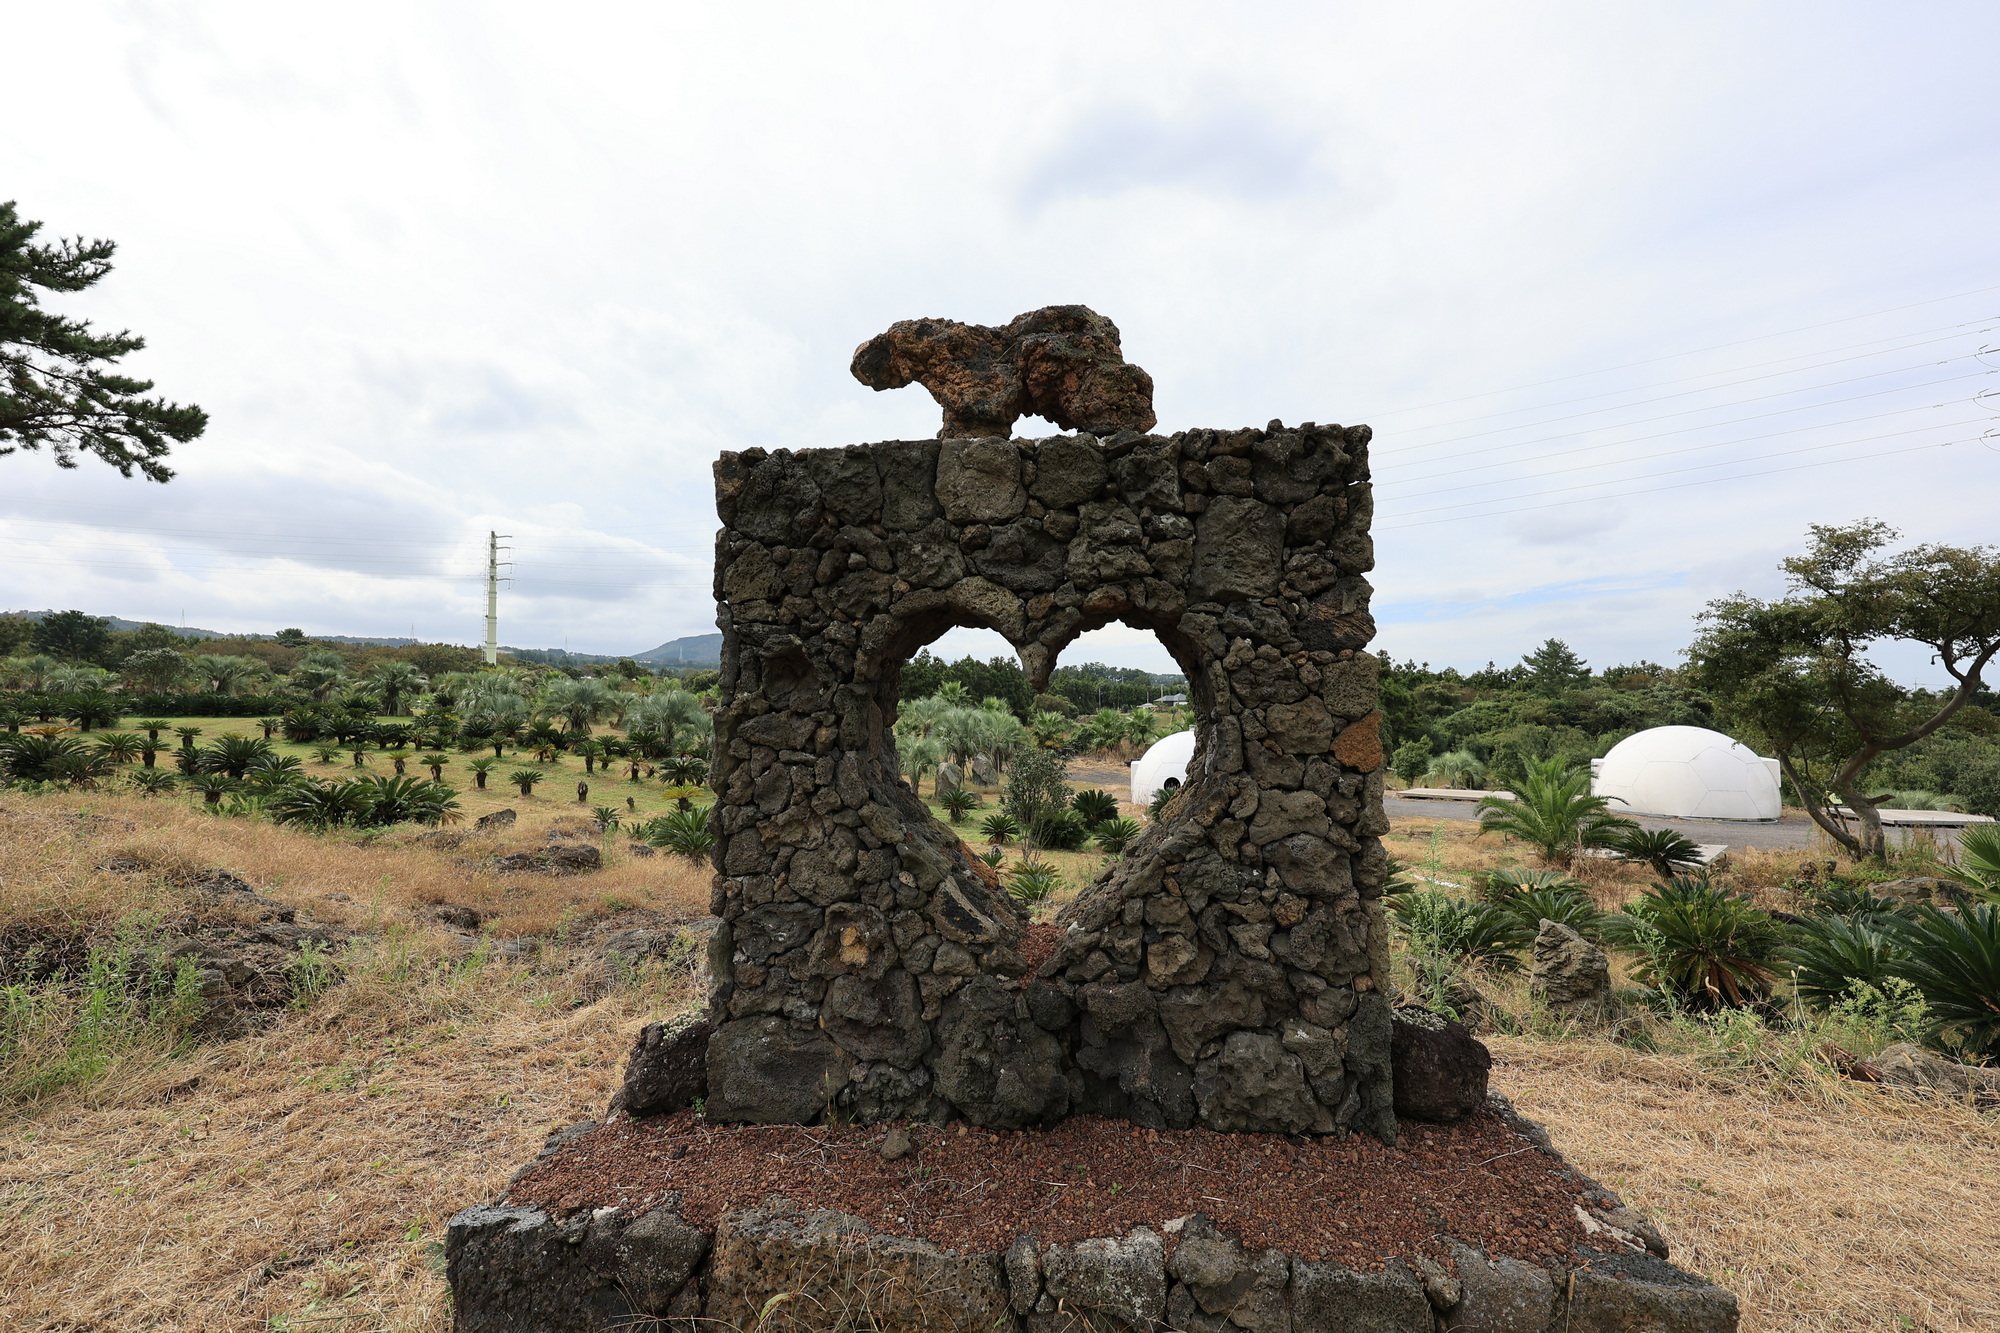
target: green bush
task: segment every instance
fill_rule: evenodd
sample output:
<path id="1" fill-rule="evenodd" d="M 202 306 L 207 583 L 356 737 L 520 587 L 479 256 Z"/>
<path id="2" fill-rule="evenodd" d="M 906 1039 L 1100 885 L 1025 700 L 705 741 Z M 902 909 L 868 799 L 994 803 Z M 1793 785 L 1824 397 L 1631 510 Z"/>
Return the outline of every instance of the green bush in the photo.
<path id="1" fill-rule="evenodd" d="M 1021 824 L 1012 815 L 1002 812 L 989 817 L 980 824 L 981 836 L 992 842 L 1002 844 L 1022 836 L 1024 830 Z"/>
<path id="2" fill-rule="evenodd" d="M 1032 909 L 1046 902 L 1065 886 L 1064 878 L 1053 864 L 1025 857 L 1009 874 L 1007 887 L 1010 895 L 1024 907 Z"/>
<path id="3" fill-rule="evenodd" d="M 1128 817 L 1119 817 L 1106 820 L 1097 826 L 1094 836 L 1099 847 L 1107 853 L 1114 855 L 1122 854 L 1128 844 L 1141 833 L 1142 827 L 1137 821 Z"/>
<path id="4" fill-rule="evenodd" d="M 1650 830 L 1635 827 L 1615 835 L 1608 845 L 1623 860 L 1647 864 L 1663 879 L 1701 866 L 1702 859 L 1699 847 L 1694 841 L 1675 831 L 1666 829 Z"/>
<path id="5" fill-rule="evenodd" d="M 1443 961 L 1455 967 L 1477 961 L 1503 971 L 1518 971 L 1522 963 L 1517 954 L 1532 943 L 1533 931 L 1524 927 L 1518 919 L 1498 905 L 1460 899 L 1433 888 L 1402 893 L 1390 899 L 1389 908 L 1397 931 L 1412 952 Z"/>
<path id="6" fill-rule="evenodd" d="M 944 807 L 952 824 L 957 825 L 962 823 L 966 814 L 980 804 L 980 798 L 974 793 L 962 788 L 955 788 L 947 791 L 936 800 Z"/>
<path id="7" fill-rule="evenodd" d="M 1028 829 L 1028 838 L 1038 848 L 1055 851 L 1077 851 L 1084 847 L 1090 838 L 1090 831 L 1083 819 L 1072 810 L 1044 812 Z"/>
<path id="8" fill-rule="evenodd" d="M 1084 789 L 1074 793 L 1070 800 L 1071 808 L 1093 832 L 1102 822 L 1117 817 L 1118 805 L 1116 797 L 1110 793 L 1099 789 Z"/>
<path id="9" fill-rule="evenodd" d="M 1702 1009 L 1751 1004 L 1767 999 L 1774 983 L 1778 949 L 1786 942 L 1786 931 L 1777 921 L 1742 898 L 1717 886 L 1705 876 L 1677 877 L 1652 887 L 1606 923 L 1607 936 L 1643 954 L 1636 975 L 1677 1002 Z"/>
<path id="10" fill-rule="evenodd" d="M 1902 951 L 1893 936 L 1881 929 L 1882 919 L 1874 916 L 1808 918 L 1793 929 L 1792 941 L 1781 950 L 1780 957 L 1792 967 L 1799 998 L 1824 1009 L 1846 997 L 1857 983 L 1878 987 L 1891 978 Z"/>
<path id="11" fill-rule="evenodd" d="M 2000 904 L 1978 903 L 1950 913 L 1929 905 L 1920 906 L 1891 927 L 1906 956 L 1893 968 L 1895 973 L 1920 989 L 1944 1044 L 1981 1057 L 2000 1057 Z"/>
<path id="12" fill-rule="evenodd" d="M 1547 865 L 1565 864 L 1586 849 L 1610 846 L 1617 837 L 1638 826 L 1611 813 L 1607 799 L 1590 794 L 1590 774 L 1586 768 L 1571 767 L 1562 757 L 1529 763 L 1524 778 L 1515 785 L 1515 800 L 1490 795 L 1479 802 L 1481 832 L 1499 832 L 1535 847 Z"/>
<path id="13" fill-rule="evenodd" d="M 644 842 L 684 856 L 698 863 L 707 858 L 715 844 L 715 838 L 710 829 L 707 810 L 686 809 L 670 811 L 639 826 L 634 832 Z"/>

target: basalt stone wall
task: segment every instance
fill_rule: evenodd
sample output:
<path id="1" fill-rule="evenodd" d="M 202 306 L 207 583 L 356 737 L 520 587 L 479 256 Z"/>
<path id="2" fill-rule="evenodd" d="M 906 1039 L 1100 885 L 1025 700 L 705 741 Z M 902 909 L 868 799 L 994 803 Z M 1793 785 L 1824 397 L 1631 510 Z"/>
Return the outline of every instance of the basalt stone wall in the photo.
<path id="1" fill-rule="evenodd" d="M 719 461 L 716 589 L 724 646 L 714 765 L 718 929 L 712 950 L 707 1115 L 766 1122 L 956 1116 L 1003 1129 L 1096 1112 L 1160 1127 L 1393 1134 L 1381 889 L 1386 876 L 1376 660 L 1370 657 L 1368 427 L 1271 424 L 1267 430 L 902 441 L 832 450 L 725 453 Z M 1060 914 L 1061 945 L 1033 974 L 1018 949 L 1026 923 L 993 874 L 901 782 L 892 738 L 901 663 L 953 625 L 989 626 L 1009 639 L 1037 686 L 1076 634 L 1116 621 L 1154 631 L 1188 673 L 1199 745 L 1181 795 L 1109 871 Z"/>

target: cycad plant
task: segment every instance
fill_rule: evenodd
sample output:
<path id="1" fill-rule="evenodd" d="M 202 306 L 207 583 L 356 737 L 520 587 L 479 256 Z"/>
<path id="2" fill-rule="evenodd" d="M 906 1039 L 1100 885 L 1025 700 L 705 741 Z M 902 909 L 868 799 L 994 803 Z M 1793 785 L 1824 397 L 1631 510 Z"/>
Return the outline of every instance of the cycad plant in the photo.
<path id="1" fill-rule="evenodd" d="M 634 832 L 646 842 L 685 857 L 697 863 L 705 859 L 714 846 L 715 838 L 708 825 L 708 811 L 688 809 L 672 811 L 648 821 Z"/>
<path id="2" fill-rule="evenodd" d="M 1095 841 L 1102 850 L 1114 856 L 1122 853 L 1130 842 L 1140 834 L 1142 827 L 1137 821 L 1128 817 L 1114 817 L 1103 821 L 1097 825 L 1094 835 Z"/>
<path id="3" fill-rule="evenodd" d="M 955 788 L 947 791 L 936 800 L 947 812 L 950 822 L 955 825 L 962 824 L 967 813 L 979 805 L 980 801 L 977 795 L 962 788 Z"/>
<path id="4" fill-rule="evenodd" d="M 989 841 L 998 844 L 1004 844 L 1022 836 L 1024 831 L 1019 821 L 1005 813 L 997 813 L 984 820 L 980 826 L 980 834 Z"/>
<path id="5" fill-rule="evenodd" d="M 1560 756 L 1529 763 L 1524 779 L 1517 786 L 1515 801 L 1491 795 L 1478 802 L 1481 832 L 1498 832 L 1533 846 L 1546 864 L 1567 866 L 1587 849 L 1610 846 L 1618 836 L 1636 829 L 1637 825 L 1610 812 L 1608 799 L 1590 794 L 1590 774 L 1586 768 L 1574 768 Z"/>
<path id="6" fill-rule="evenodd" d="M 1606 923 L 1609 937 L 1642 953 L 1638 977 L 1679 1002 L 1704 1010 L 1740 1006 L 1765 1000 L 1774 982 L 1779 949 L 1788 941 L 1785 928 L 1771 916 L 1704 876 L 1682 876 L 1656 884 Z"/>
<path id="7" fill-rule="evenodd" d="M 1094 831 L 1104 821 L 1118 817 L 1118 803 L 1115 796 L 1100 789 L 1084 789 L 1073 793 L 1070 802 L 1071 808 L 1084 822 L 1087 827 Z"/>
<path id="8" fill-rule="evenodd" d="M 1524 927 L 1515 917 L 1497 905 L 1461 899 L 1432 888 L 1395 895 L 1389 904 L 1396 930 L 1412 951 L 1455 969 L 1475 960 L 1502 971 L 1516 971 L 1521 965 L 1518 954 L 1533 942 L 1533 931 Z"/>
<path id="9" fill-rule="evenodd" d="M 448 756 L 440 753 L 426 753 L 419 758 L 418 762 L 430 770 L 432 781 L 441 781 L 443 768 L 451 762 Z"/>
<path id="10" fill-rule="evenodd" d="M 1903 953 L 1897 939 L 1880 918 L 1827 916 L 1808 918 L 1793 928 L 1792 941 L 1779 952 L 1782 960 L 1790 965 L 1799 997 L 1807 1002 L 1822 1007 L 1832 1006 L 1848 995 L 1856 981 L 1879 987 L 1893 975 Z"/>
<path id="11" fill-rule="evenodd" d="M 1051 863 L 1031 858 L 1025 858 L 1014 867 L 1008 877 L 1007 890 L 1017 903 L 1031 910 L 1044 904 L 1066 885 L 1059 870 Z"/>
<path id="12" fill-rule="evenodd" d="M 1616 835 L 1608 844 L 1622 860 L 1648 864 L 1662 880 L 1699 866 L 1703 863 L 1699 846 L 1690 839 L 1670 829 L 1648 830 L 1641 828 L 1633 828 Z"/>
<path id="13" fill-rule="evenodd" d="M 1977 895 L 2000 904 L 2000 824 L 1975 826 L 1964 830 L 1959 842 L 1957 865 L 1952 872 L 1953 877 Z"/>
<path id="14" fill-rule="evenodd" d="M 196 773 L 189 778 L 186 784 L 189 788 L 200 793 L 207 805 L 218 805 L 224 795 L 234 790 L 237 785 L 236 780 L 225 773 L 210 771 Z"/>
<path id="15" fill-rule="evenodd" d="M 1982 1059 L 2000 1056 L 2000 904 L 1976 903 L 1955 911 L 1943 911 L 1926 903 L 1891 926 L 1906 956 L 1894 968 L 1894 973 L 1918 987 L 1945 1043 Z"/>
<path id="16" fill-rule="evenodd" d="M 146 795 L 157 795 L 172 791 L 177 784 L 177 780 L 174 774 L 155 768 L 139 768 L 128 773 L 127 778 L 135 789 Z"/>
<path id="17" fill-rule="evenodd" d="M 134 732 L 106 732 L 96 737 L 96 745 L 105 758 L 114 764 L 126 764 L 136 758 L 146 743 L 143 737 Z"/>
<path id="18" fill-rule="evenodd" d="M 517 786 L 523 798 L 532 796 L 534 786 L 545 779 L 544 773 L 537 769 L 520 769 L 509 774 L 507 780 Z"/>
<path id="19" fill-rule="evenodd" d="M 490 757 L 480 757 L 467 762 L 467 768 L 473 775 L 477 789 L 486 790 L 488 775 L 499 767 L 500 760 Z"/>

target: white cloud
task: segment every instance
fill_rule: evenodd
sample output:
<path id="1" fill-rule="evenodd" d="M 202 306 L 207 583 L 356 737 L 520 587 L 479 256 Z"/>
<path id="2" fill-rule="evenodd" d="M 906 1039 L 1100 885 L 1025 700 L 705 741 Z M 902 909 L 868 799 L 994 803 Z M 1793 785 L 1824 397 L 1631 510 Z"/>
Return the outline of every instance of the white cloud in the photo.
<path id="1" fill-rule="evenodd" d="M 1555 632 L 1597 662 L 1674 656 L 1704 599 L 1743 587 L 1768 594 L 1808 523 L 1879 515 L 1924 540 L 1985 541 L 2000 454 L 1967 444 L 1989 421 L 1965 362 L 1998 293 L 1828 324 L 1989 285 L 1996 94 L 1985 67 L 2000 27 L 1991 6 L 1778 5 L 1728 10 L 1420 5 L 874 7 L 868 10 L 361 4 L 326 13 L 252 4 L 120 5 L 85 1 L 16 15 L 9 36 L 33 52 L 0 87 L 10 124 L 62 126 L 0 143 L 8 194 L 52 231 L 116 237 L 119 271 L 66 308 L 149 338 L 133 368 L 214 417 L 164 489 L 24 456 L 0 461 L 0 605 L 63 605 L 216 625 L 478 638 L 484 532 L 516 534 L 505 638 L 619 652 L 709 630 L 710 463 L 718 450 L 930 435 L 938 413 L 919 389 L 873 395 L 847 377 L 851 348 L 895 319 L 928 314 L 995 322 L 1052 301 L 1085 301 L 1120 324 L 1128 354 L 1154 374 L 1163 429 L 1307 419 L 1373 422 L 1380 479 L 1378 609 L 1389 651 L 1468 665 L 1513 658 Z M 1112 627 L 1065 656 L 1165 667 L 1151 636 Z M 1753 386 L 1732 381 L 1832 360 L 1836 349 L 1901 334 L 1852 360 Z"/>

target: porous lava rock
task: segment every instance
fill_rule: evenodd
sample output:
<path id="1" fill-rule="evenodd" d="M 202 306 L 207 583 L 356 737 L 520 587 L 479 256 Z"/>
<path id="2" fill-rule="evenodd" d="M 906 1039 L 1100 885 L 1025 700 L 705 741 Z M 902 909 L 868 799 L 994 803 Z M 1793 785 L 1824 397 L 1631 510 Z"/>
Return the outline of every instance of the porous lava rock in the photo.
<path id="1" fill-rule="evenodd" d="M 903 320 L 857 347 L 850 367 L 855 379 L 878 391 L 921 383 L 945 411 L 939 438 L 1005 437 L 1022 414 L 1041 416 L 1060 428 L 1104 435 L 1123 430 L 1147 431 L 1155 425 L 1151 376 L 1123 358 L 1118 330 L 1113 322 L 1082 305 L 1053 305 L 1023 314 L 1004 326 L 992 327 L 942 319 Z"/>
<path id="2" fill-rule="evenodd" d="M 719 516 L 715 590 L 723 641 L 713 763 L 717 936 L 710 954 L 709 1115 L 760 1120 L 964 1118 L 983 1127 L 1016 1128 L 1094 1112 L 1157 1128 L 1195 1126 L 1294 1133 L 1395 1132 L 1390 1089 L 1378 661 L 1363 650 L 1370 639 L 1368 427 L 1272 424 L 1260 429 L 891 442 L 829 450 L 725 452 L 715 466 Z M 1117 621 L 1155 633 L 1187 673 L 1198 739 L 1185 787 L 1158 819 L 1056 919 L 1061 939 L 1032 969 L 1020 950 L 1026 918 L 993 875 L 903 782 L 893 737 L 902 663 L 954 625 L 993 628 L 1014 644 L 1034 688 L 1043 688 L 1058 653 L 1080 634 Z"/>
<path id="3" fill-rule="evenodd" d="M 1424 1008 L 1410 1007 L 1394 1011 L 1392 1054 L 1395 1111 L 1399 1115 L 1436 1123 L 1446 1123 L 1464 1118 L 1487 1103 L 1491 1053 L 1464 1025 Z"/>
<path id="4" fill-rule="evenodd" d="M 1607 1015 L 1611 1001 L 1611 983 L 1607 953 L 1566 924 L 1546 919 L 1541 921 L 1533 947 L 1529 987 L 1531 997 L 1541 1002 L 1552 1016 L 1595 1022 Z"/>
<path id="5" fill-rule="evenodd" d="M 706 1011 L 694 1010 L 664 1022 L 648 1024 L 642 1029 L 628 1057 L 622 1083 L 607 1112 L 608 1117 L 623 1113 L 634 1117 L 662 1114 L 682 1109 L 705 1097 L 707 1082 L 707 1056 L 710 1028 Z"/>

